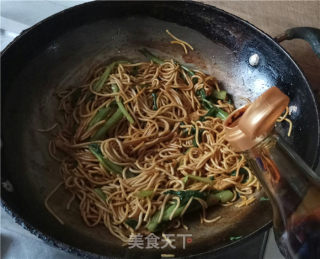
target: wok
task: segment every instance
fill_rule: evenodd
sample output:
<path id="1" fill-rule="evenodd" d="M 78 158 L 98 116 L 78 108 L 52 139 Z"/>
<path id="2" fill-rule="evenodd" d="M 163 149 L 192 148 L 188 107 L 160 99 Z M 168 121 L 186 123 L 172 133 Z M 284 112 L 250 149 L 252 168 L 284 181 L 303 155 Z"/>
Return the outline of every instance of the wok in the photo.
<path id="1" fill-rule="evenodd" d="M 259 202 L 259 198 L 250 206 L 241 208 L 231 207 L 217 207 L 210 210 L 209 216 L 222 215 L 222 219 L 211 225 L 201 225 L 197 214 L 190 215 L 186 222 L 190 227 L 190 231 L 178 230 L 172 233 L 188 233 L 193 235 L 193 242 L 184 249 L 180 243 L 175 250 L 143 250 L 126 248 L 103 227 L 87 228 L 82 220 L 75 202 L 69 211 L 64 208 L 70 194 L 62 188 L 50 201 L 51 207 L 64 221 L 66 225 L 61 225 L 48 212 L 44 206 L 44 198 L 59 181 L 58 164 L 49 157 L 47 147 L 51 135 L 40 133 L 35 129 L 50 127 L 58 117 L 57 102 L 54 93 L 57 87 L 77 87 L 92 65 L 99 63 L 107 63 L 116 58 L 126 58 L 132 61 L 144 59 L 137 50 L 145 46 L 162 57 L 173 57 L 182 63 L 197 67 L 217 77 L 225 89 L 232 94 L 236 105 L 240 106 L 244 101 L 240 97 L 255 98 L 271 86 L 276 85 L 291 98 L 293 128 L 292 137 L 286 137 L 287 125 L 281 124 L 278 130 L 310 166 L 316 165 L 319 154 L 319 116 L 314 97 L 304 75 L 288 54 L 271 38 L 247 22 L 216 8 L 199 3 L 189 2 L 90 2 L 67 10 L 48 18 L 24 32 L 3 52 L 1 57 L 2 129 L 2 157 L 1 178 L 10 188 L 2 188 L 1 193 L 2 205 L 17 221 L 36 235 L 53 245 L 84 256 L 131 257 L 158 257 L 163 253 L 171 253 L 177 256 L 188 256 L 213 252 L 226 248 L 249 238 L 258 232 L 270 226 L 272 215 L 271 207 L 268 202 Z M 185 56 L 180 47 L 171 45 L 165 31 L 167 29 L 192 44 L 196 50 Z M 248 59 L 255 52 L 261 57 L 258 66 L 249 66 Z M 230 236 L 243 236 L 240 241 L 230 242 Z"/>

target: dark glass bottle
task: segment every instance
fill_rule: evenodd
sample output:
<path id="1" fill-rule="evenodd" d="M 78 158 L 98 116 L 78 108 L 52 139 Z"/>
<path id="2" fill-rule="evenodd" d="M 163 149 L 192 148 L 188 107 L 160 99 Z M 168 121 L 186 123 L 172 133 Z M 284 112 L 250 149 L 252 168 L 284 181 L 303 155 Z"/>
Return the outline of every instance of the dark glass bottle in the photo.
<path id="1" fill-rule="evenodd" d="M 301 258 L 305 259 L 310 258 L 320 258 L 320 182 L 319 178 L 305 163 L 277 134 L 272 134 L 244 153 L 249 164 L 262 184 L 270 199 L 273 207 L 273 222 L 276 241 L 282 254 L 287 258 Z"/>

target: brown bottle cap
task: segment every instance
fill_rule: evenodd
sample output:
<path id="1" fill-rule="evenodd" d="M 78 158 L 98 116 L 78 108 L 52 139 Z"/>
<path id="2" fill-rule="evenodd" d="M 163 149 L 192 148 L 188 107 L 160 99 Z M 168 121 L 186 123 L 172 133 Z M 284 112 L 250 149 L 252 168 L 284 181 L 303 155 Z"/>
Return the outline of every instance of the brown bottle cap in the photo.
<path id="1" fill-rule="evenodd" d="M 276 87 L 271 87 L 252 103 L 238 109 L 229 115 L 224 124 L 226 128 L 226 138 L 235 151 L 244 151 L 249 149 L 265 138 L 274 127 L 276 121 L 285 109 L 289 102 L 289 97 L 283 93 Z"/>

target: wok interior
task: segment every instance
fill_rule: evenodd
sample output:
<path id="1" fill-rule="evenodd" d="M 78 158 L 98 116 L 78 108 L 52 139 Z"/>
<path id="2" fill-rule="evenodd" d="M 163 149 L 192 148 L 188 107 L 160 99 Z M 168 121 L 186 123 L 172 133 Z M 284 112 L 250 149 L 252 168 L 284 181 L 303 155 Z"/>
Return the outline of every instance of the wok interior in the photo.
<path id="1" fill-rule="evenodd" d="M 41 24 L 13 44 L 2 56 L 2 126 L 3 149 L 2 156 L 2 179 L 9 179 L 15 190 L 11 193 L 2 189 L 2 198 L 10 209 L 20 216 L 24 223 L 29 223 L 33 228 L 69 245 L 85 250 L 108 256 L 145 257 L 154 257 L 162 253 L 172 253 L 179 256 L 195 254 L 219 248 L 230 243 L 230 236 L 247 236 L 269 223 L 271 219 L 271 208 L 267 202 L 256 202 L 247 207 L 213 207 L 207 217 L 222 215 L 222 219 L 211 225 L 200 225 L 197 212 L 189 216 L 185 223 L 190 227 L 189 231 L 179 230 L 177 232 L 193 234 L 193 242 L 184 250 L 178 241 L 176 250 L 135 250 L 122 247 L 120 241 L 110 235 L 104 227 L 88 228 L 83 222 L 75 202 L 69 211 L 64 208 L 71 194 L 61 188 L 49 202 L 52 208 L 65 222 L 64 227 L 52 217 L 44 207 L 44 198 L 60 180 L 58 169 L 59 165 L 48 156 L 49 134 L 36 132 L 37 128 L 48 128 L 59 119 L 54 91 L 58 87 L 78 87 L 91 66 L 101 62 L 106 63 L 118 58 L 138 61 L 143 58 L 137 50 L 142 47 L 146 47 L 162 57 L 173 57 L 181 62 L 198 68 L 217 77 L 223 87 L 233 95 L 237 107 L 246 102 L 239 97 L 246 97 L 253 99 L 275 84 L 290 97 L 294 113 L 290 116 L 294 124 L 292 137 L 286 139 L 310 166 L 314 165 L 319 156 L 319 120 L 313 97 L 304 77 L 290 59 L 272 40 L 238 19 L 219 10 L 201 4 L 184 1 L 169 4 L 165 2 L 102 2 L 97 1 L 68 10 Z M 195 51 L 185 56 L 180 46 L 169 45 L 170 38 L 165 34 L 165 28 L 195 46 Z M 250 67 L 247 60 L 254 52 L 260 55 L 259 67 Z M 280 125 L 278 129 L 282 135 L 286 135 L 287 125 Z M 47 240 L 65 248 L 62 243 Z M 147 18 L 149 16 L 161 19 Z"/>
<path id="2" fill-rule="evenodd" d="M 128 17 L 127 19 L 102 21 L 83 26 L 65 34 L 51 44 L 33 60 L 28 65 L 17 77 L 11 91 L 20 90 L 15 93 L 11 92 L 11 96 L 15 96 L 17 104 L 14 119 L 18 123 L 23 126 L 11 128 L 16 132 L 16 150 L 20 150 L 23 161 L 18 166 L 19 174 L 14 174 L 15 190 L 23 194 L 24 212 L 33 222 L 40 229 L 56 238 L 74 246 L 96 253 L 122 256 L 139 252 L 121 247 L 121 242 L 108 233 L 107 229 L 102 226 L 91 228 L 87 227 L 82 220 L 78 208 L 78 201 L 73 203 L 70 210 L 66 210 L 66 205 L 71 195 L 62 188 L 49 200 L 49 204 L 56 213 L 65 222 L 64 226 L 60 225 L 47 211 L 44 206 L 44 198 L 61 181 L 58 170 L 59 164 L 51 159 L 48 154 L 49 133 L 41 133 L 36 130 L 46 128 L 54 124 L 57 120 L 61 121 L 54 92 L 57 87 L 78 87 L 82 82 L 83 78 L 91 67 L 96 64 L 107 63 L 118 58 L 136 61 L 145 59 L 137 50 L 145 46 L 162 57 L 173 57 L 181 62 L 200 69 L 217 77 L 223 87 L 233 95 L 238 106 L 242 103 L 238 97 L 251 97 L 237 74 L 238 70 L 233 52 L 221 45 L 214 43 L 196 31 L 179 25 L 145 17 Z M 193 234 L 193 242 L 187 245 L 187 250 L 182 249 L 182 240 L 177 240 L 176 245 L 179 249 L 170 251 L 152 250 L 145 253 L 161 253 L 168 252 L 180 255 L 202 252 L 220 247 L 230 242 L 229 236 L 244 236 L 251 233 L 267 224 L 271 217 L 271 209 L 267 202 L 257 202 L 247 207 L 237 208 L 233 206 L 229 207 L 215 207 L 209 210 L 208 218 L 221 215 L 222 219 L 212 225 L 200 225 L 198 212 L 187 217 L 186 224 L 191 228 L 187 231 L 182 229 L 169 232 Z M 164 31 L 168 29 L 193 45 L 195 51 L 185 55 L 180 46 L 169 44 L 170 39 Z"/>

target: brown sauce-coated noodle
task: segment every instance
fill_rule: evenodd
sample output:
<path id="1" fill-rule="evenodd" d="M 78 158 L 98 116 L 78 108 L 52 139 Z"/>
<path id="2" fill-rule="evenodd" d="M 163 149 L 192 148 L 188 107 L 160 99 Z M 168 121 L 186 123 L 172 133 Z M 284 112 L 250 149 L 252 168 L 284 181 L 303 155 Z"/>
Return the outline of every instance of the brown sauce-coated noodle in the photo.
<path id="1" fill-rule="evenodd" d="M 91 227 L 101 224 L 108 228 L 110 233 L 124 242 L 128 242 L 131 233 L 147 233 L 146 226 L 155 213 L 160 213 L 158 220 L 162 220 L 167 205 L 177 204 L 169 216 L 171 220 L 180 205 L 179 197 L 164 193 L 169 190 L 197 190 L 201 192 L 229 189 L 234 193 L 233 199 L 222 205 L 231 206 L 241 197 L 240 206 L 248 204 L 254 199 L 255 192 L 260 189 L 260 184 L 247 166 L 243 155 L 234 152 L 224 137 L 226 133 L 221 118 L 209 117 L 199 120 L 206 112 L 196 92 L 203 88 L 208 96 L 215 90 L 220 91 L 217 80 L 213 77 L 197 71 L 191 78 L 174 60 L 167 60 L 161 65 L 150 62 L 142 62 L 134 64 L 125 63 L 115 64 L 107 80 L 100 85 L 101 89 L 96 89 L 106 69 L 106 65 L 96 68 L 91 71 L 83 84 L 77 88 L 60 90 L 57 94 L 60 101 L 59 107 L 65 122 L 57 128 L 55 137 L 50 143 L 49 149 L 51 156 L 61 162 L 60 171 L 64 187 L 72 193 L 71 201 L 67 202 L 68 209 L 73 200 L 77 200 L 81 216 L 86 224 Z M 94 139 L 98 131 L 107 123 L 118 108 L 116 101 L 120 101 L 134 123 L 129 122 L 126 116 L 120 116 L 101 138 Z M 181 214 L 185 213 L 192 201 L 200 204 L 201 221 L 205 223 L 213 223 L 221 217 L 206 219 L 207 202 L 198 197 L 192 197 Z M 115 173 L 107 169 L 88 148 L 93 143 L 100 147 L 101 155 L 121 172 Z M 92 120 L 101 108 L 111 107 L 112 114 L 92 124 Z M 216 106 L 229 113 L 235 109 L 228 101 L 218 100 Z M 212 179 L 212 184 L 194 180 L 184 181 L 186 175 L 193 175 Z M 181 217 L 173 220 L 173 227 L 186 227 Z M 133 219 L 137 222 L 133 228 L 125 222 L 129 219 Z M 247 172 L 246 182 L 239 169 L 244 167 Z M 152 195 L 140 195 L 147 190 Z M 62 221 L 61 217 L 55 215 L 58 220 Z M 112 91 L 116 85 L 117 91 Z"/>

